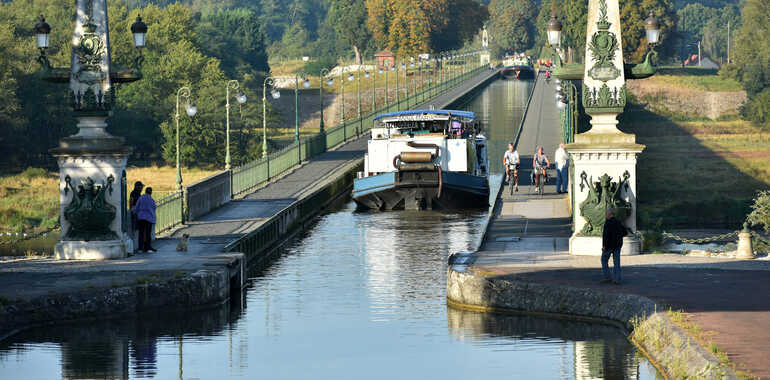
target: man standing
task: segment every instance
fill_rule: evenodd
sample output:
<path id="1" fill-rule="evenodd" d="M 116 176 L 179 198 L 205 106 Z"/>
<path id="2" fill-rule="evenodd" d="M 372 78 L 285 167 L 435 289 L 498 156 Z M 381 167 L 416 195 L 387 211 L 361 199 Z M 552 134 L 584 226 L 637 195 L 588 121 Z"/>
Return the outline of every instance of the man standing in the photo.
<path id="1" fill-rule="evenodd" d="M 129 197 L 130 223 L 130 235 L 133 241 L 134 253 L 139 250 L 138 245 L 138 222 L 135 207 L 138 201 L 141 196 L 144 185 L 141 181 L 135 181 L 134 188 L 131 192 Z"/>
<path id="2" fill-rule="evenodd" d="M 514 181 L 515 191 L 518 191 L 518 173 L 520 165 L 520 157 L 518 153 L 514 148 L 513 142 L 509 142 L 508 149 L 505 153 L 503 163 L 506 173 L 506 182 L 510 182 L 510 176 L 513 175 Z"/>
<path id="3" fill-rule="evenodd" d="M 567 188 L 569 175 L 568 165 L 569 161 L 568 153 L 566 152 L 564 143 L 560 143 L 559 148 L 555 151 L 556 168 L 557 174 L 556 189 L 559 194 L 567 192 Z"/>
<path id="4" fill-rule="evenodd" d="M 627 233 L 626 228 L 615 217 L 615 213 L 613 209 L 607 209 L 605 217 L 606 219 L 603 230 L 602 256 L 601 256 L 604 279 L 600 282 L 605 283 L 612 282 L 619 286 L 621 279 L 620 254 L 623 242 L 623 238 Z M 612 275 L 610 274 L 608 261 L 611 254 L 613 257 L 613 271 Z"/>

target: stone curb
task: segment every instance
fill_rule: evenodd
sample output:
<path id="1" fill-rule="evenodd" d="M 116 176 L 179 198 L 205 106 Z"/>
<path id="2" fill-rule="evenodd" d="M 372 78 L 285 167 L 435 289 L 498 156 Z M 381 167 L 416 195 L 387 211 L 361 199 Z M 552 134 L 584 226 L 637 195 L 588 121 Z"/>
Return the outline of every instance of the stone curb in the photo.
<path id="1" fill-rule="evenodd" d="M 477 274 L 458 271 L 450 266 L 447 277 L 447 301 L 450 306 L 485 312 L 518 312 L 544 314 L 606 322 L 623 328 L 636 344 L 640 346 L 652 363 L 669 379 L 691 378 L 696 379 L 739 379 L 734 371 L 722 365 L 720 361 L 698 343 L 664 313 L 656 311 L 665 309 L 647 297 L 630 294 L 603 292 L 592 289 L 529 282 L 497 278 L 487 278 Z M 633 331 L 635 323 L 637 330 Z"/>
<path id="2" fill-rule="evenodd" d="M 36 326 L 94 319 L 114 318 L 119 316 L 164 308 L 180 308 L 189 309 L 202 308 L 224 302 L 230 297 L 230 286 L 229 271 L 225 267 L 219 268 L 202 269 L 178 278 L 103 289 L 84 290 L 63 294 L 41 296 L 28 301 L 11 304 L 0 308 L 0 342 L 22 330 Z"/>

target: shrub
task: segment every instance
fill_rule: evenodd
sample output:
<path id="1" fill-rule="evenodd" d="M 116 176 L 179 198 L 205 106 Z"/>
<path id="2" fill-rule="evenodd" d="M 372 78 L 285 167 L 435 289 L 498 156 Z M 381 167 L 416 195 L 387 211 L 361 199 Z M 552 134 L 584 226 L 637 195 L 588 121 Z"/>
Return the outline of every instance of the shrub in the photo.
<path id="1" fill-rule="evenodd" d="M 751 224 L 763 227 L 766 231 L 770 231 L 770 191 L 763 191 L 758 193 L 751 207 L 752 210 L 747 219 Z"/>
<path id="2" fill-rule="evenodd" d="M 303 69 L 304 72 L 308 73 L 308 75 L 318 75 L 322 69 L 331 70 L 337 63 L 336 59 L 332 57 L 324 56 L 316 60 L 306 63 Z"/>
<path id="3" fill-rule="evenodd" d="M 26 179 L 31 179 L 40 177 L 44 177 L 47 173 L 45 169 L 39 168 L 30 167 L 23 171 L 20 175 L 22 177 Z"/>

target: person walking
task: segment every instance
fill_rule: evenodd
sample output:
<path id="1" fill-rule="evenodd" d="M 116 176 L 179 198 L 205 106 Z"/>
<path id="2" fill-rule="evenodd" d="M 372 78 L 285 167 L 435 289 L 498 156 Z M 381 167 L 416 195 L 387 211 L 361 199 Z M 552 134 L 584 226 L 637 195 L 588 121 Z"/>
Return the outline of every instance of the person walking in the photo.
<path id="1" fill-rule="evenodd" d="M 565 143 L 560 143 L 559 147 L 555 153 L 556 168 L 557 174 L 556 189 L 559 194 L 567 192 L 567 187 L 569 178 L 568 171 L 568 167 L 569 159 L 567 151 L 565 149 Z"/>
<path id="2" fill-rule="evenodd" d="M 612 209 L 607 209 L 605 216 L 606 219 L 603 230 L 602 249 L 602 254 L 601 258 L 602 264 L 602 268 L 604 277 L 601 283 L 607 283 L 612 282 L 619 286 L 621 279 L 620 252 L 623 244 L 623 237 L 627 235 L 627 230 L 623 224 L 615 218 L 615 211 Z M 611 255 L 613 256 L 613 272 L 610 274 L 608 262 Z"/>
<path id="3" fill-rule="evenodd" d="M 151 195 L 152 191 L 152 187 L 146 187 L 145 194 L 140 197 L 135 207 L 138 221 L 139 237 L 139 252 L 147 252 L 149 251 L 156 252 L 156 249 L 151 246 L 152 229 L 156 221 L 156 204 Z"/>
<path id="4" fill-rule="evenodd" d="M 144 185 L 141 181 L 135 181 L 134 188 L 131 192 L 129 198 L 130 226 L 130 234 L 133 244 L 134 252 L 138 251 L 138 222 L 135 207 L 138 201 L 141 196 Z"/>

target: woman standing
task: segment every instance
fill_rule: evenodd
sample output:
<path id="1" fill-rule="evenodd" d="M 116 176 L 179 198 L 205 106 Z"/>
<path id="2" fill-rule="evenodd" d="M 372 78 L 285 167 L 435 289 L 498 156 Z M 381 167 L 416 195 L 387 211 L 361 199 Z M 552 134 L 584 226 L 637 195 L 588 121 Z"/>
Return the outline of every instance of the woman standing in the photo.
<path id="1" fill-rule="evenodd" d="M 139 233 L 139 252 L 145 252 L 149 251 L 156 252 L 156 249 L 151 246 L 152 229 L 156 221 L 156 204 L 151 195 L 152 191 L 152 187 L 146 187 L 145 194 L 140 197 L 135 207 L 137 217 L 137 221 Z"/>

